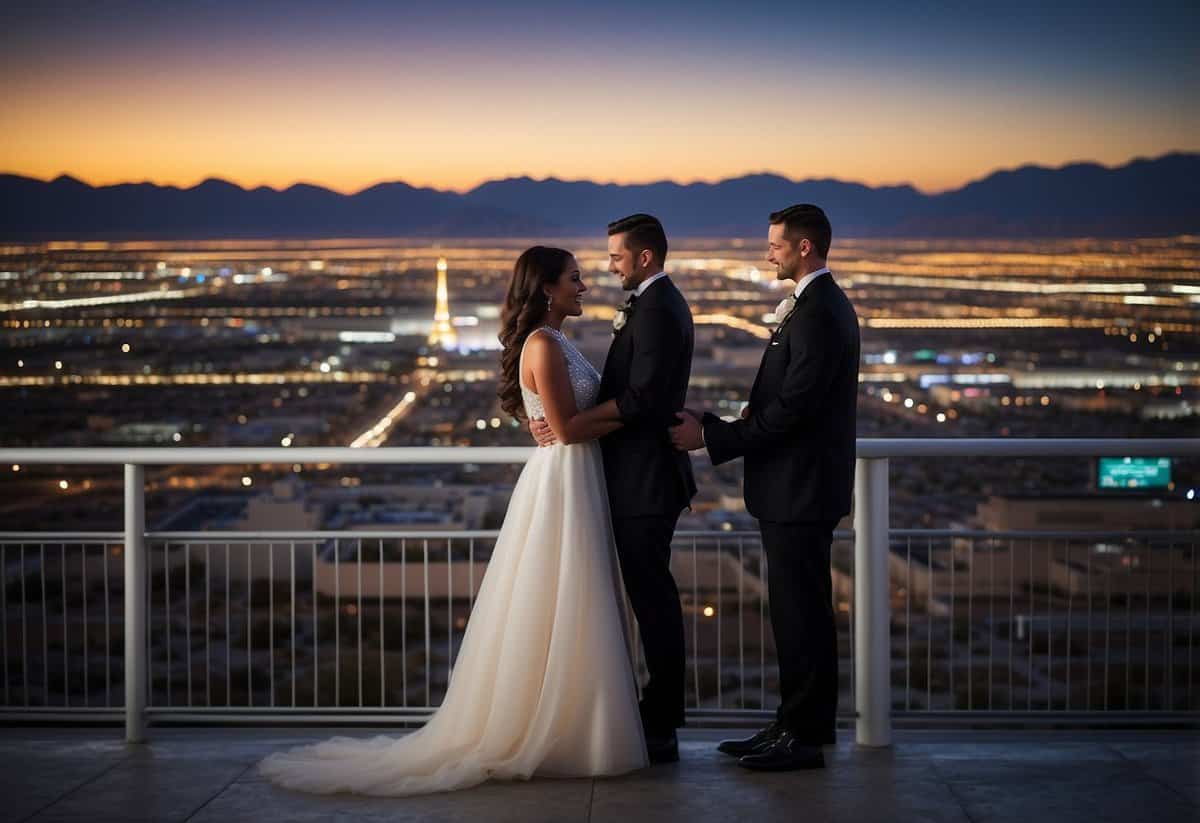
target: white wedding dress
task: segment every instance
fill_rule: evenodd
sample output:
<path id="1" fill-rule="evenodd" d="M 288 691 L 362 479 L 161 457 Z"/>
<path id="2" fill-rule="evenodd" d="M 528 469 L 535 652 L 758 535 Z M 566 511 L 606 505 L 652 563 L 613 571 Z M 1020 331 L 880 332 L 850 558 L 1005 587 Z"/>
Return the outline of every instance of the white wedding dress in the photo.
<path id="1" fill-rule="evenodd" d="M 276 784 L 312 793 L 350 792 L 378 796 L 400 796 L 461 789 L 492 779 L 618 775 L 648 764 L 620 602 L 619 577 L 599 445 L 593 442 L 537 448 L 520 474 L 472 612 L 443 703 L 422 728 L 403 737 L 339 738 L 270 755 L 259 764 L 259 772 Z M 600 381 L 597 371 L 559 331 L 544 327 L 534 332 L 551 335 L 563 349 L 578 408 L 594 406 Z M 531 419 L 545 417 L 540 398 L 522 385 L 525 409 Z"/>

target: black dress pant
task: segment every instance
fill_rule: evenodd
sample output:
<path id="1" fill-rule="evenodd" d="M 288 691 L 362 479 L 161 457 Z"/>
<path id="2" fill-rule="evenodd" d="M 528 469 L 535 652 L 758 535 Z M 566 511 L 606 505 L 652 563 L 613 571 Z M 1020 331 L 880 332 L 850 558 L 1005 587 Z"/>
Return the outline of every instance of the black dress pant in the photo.
<path id="1" fill-rule="evenodd" d="M 642 721 L 647 733 L 665 734 L 684 724 L 685 647 L 683 614 L 678 589 L 670 570 L 671 542 L 678 517 L 670 516 L 613 517 L 615 541 L 624 585 L 637 621 L 650 680 L 642 691 L 641 705 Z"/>
<path id="2" fill-rule="evenodd" d="M 776 522 L 760 521 L 760 529 L 767 560 L 770 613 L 778 659 L 781 699 L 776 720 L 805 744 L 818 745 L 834 742 L 838 687 L 838 654 L 832 595 L 831 554 L 832 535 L 837 522 Z"/>

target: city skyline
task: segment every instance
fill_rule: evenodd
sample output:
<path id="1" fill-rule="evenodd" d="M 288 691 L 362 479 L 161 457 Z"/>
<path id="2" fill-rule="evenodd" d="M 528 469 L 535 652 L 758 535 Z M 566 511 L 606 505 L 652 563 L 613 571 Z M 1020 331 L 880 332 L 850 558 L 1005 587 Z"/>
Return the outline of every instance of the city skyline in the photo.
<path id="1" fill-rule="evenodd" d="M 1200 63 L 1191 44 L 1200 25 L 1200 11 L 1187 4 L 1097 5 L 1085 14 L 1027 4 L 964 11 L 939 2 L 897 11 L 852 4 L 836 10 L 779 12 L 756 2 L 729 9 L 709 4 L 665 4 L 649 14 L 619 2 L 585 10 L 525 2 L 505 9 L 357 4 L 346 7 L 266 3 L 247 9 L 219 3 L 183 8 L 128 1 L 81 7 L 59 4 L 0 11 L 0 72 L 7 88 L 0 170 L 47 180 L 66 173 L 97 185 L 140 180 L 187 187 L 215 175 L 249 188 L 306 182 L 349 193 L 389 179 L 460 192 L 489 179 L 517 176 L 624 183 L 713 181 L 767 170 L 794 179 L 835 178 L 873 186 L 911 184 L 925 192 L 945 191 L 999 169 L 1086 161 L 1115 166 L 1136 157 L 1200 149 L 1200 109 L 1189 92 L 1200 78 Z"/>

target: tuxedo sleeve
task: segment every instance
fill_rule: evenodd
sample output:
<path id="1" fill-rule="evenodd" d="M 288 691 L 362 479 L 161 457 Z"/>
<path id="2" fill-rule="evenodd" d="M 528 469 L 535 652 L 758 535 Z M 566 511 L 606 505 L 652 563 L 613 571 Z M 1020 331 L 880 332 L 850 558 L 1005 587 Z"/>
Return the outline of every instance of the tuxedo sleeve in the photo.
<path id="1" fill-rule="evenodd" d="M 749 418 L 728 422 L 707 414 L 704 420 L 704 436 L 708 452 L 715 466 L 757 450 L 768 448 L 785 441 L 803 428 L 806 422 L 826 399 L 836 373 L 842 341 L 834 334 L 826 314 L 819 314 L 797 319 L 789 330 L 790 358 L 779 394 L 752 408 Z"/>
<path id="2" fill-rule="evenodd" d="M 679 410 L 673 407 L 670 392 L 685 349 L 685 335 L 676 318 L 665 308 L 647 306 L 647 314 L 639 319 L 639 330 L 633 341 L 633 351 L 626 388 L 615 398 L 622 423 L 627 426 L 635 424 L 667 426 L 674 422 L 674 414 Z"/>

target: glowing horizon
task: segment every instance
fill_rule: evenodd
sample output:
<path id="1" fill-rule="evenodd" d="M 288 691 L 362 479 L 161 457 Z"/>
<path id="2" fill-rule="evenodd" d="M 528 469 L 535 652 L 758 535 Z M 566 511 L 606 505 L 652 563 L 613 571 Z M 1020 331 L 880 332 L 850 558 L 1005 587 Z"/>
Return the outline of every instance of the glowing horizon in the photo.
<path id="1" fill-rule="evenodd" d="M 463 192 L 485 181 L 520 176 L 605 183 L 710 182 L 764 171 L 796 180 L 830 178 L 872 186 L 909 185 L 927 194 L 950 190 L 1001 169 L 1093 162 L 1111 166 L 1175 151 L 1200 151 L 1200 57 L 1192 45 L 1200 29 L 1200 6 L 1153 0 L 1134 9 L 1100 0 L 1086 15 L 1033 3 L 967 10 L 934 0 L 920 11 L 847 6 L 807 13 L 749 0 L 736 7 L 667 0 L 650 15 L 623 0 L 588 9 L 524 0 L 502 8 L 467 0 L 451 9 L 423 4 L 231 3 L 176 6 L 129 0 L 115 14 L 102 3 L 62 10 L 51 0 L 32 9 L 0 8 L 0 74 L 7 98 L 0 112 L 0 170 L 47 180 L 64 173 L 95 185 L 147 181 L 186 188 L 212 176 L 249 188 L 307 183 L 349 194 L 385 181 Z"/>
<path id="2" fill-rule="evenodd" d="M 670 183 L 683 186 L 695 184 L 715 184 L 729 180 L 754 175 L 770 175 L 784 177 L 796 182 L 823 179 L 834 179 L 842 183 L 863 185 L 875 188 L 907 185 L 924 195 L 935 195 L 956 189 L 996 173 L 1014 171 L 1020 168 L 1034 166 L 1050 169 L 1079 164 L 1095 164 L 1110 168 L 1120 167 L 1139 159 L 1152 160 L 1174 153 L 1197 153 L 1179 149 L 1171 149 L 1158 154 L 1135 154 L 1112 163 L 1088 158 L 1078 158 L 1054 164 L 1031 161 L 990 169 L 954 185 L 934 189 L 921 187 L 910 181 L 897 180 L 874 183 L 865 180 L 827 175 L 799 178 L 772 169 L 751 169 L 735 174 L 684 179 L 663 178 L 643 179 L 596 179 L 584 177 L 566 177 L 554 174 L 536 175 L 520 171 L 481 178 L 462 186 L 450 186 L 399 178 L 382 178 L 345 187 L 304 177 L 275 182 L 266 180 L 242 181 L 221 173 L 211 173 L 185 180 L 161 179 L 133 176 L 128 178 L 90 179 L 84 175 L 65 170 L 50 174 L 39 174 L 0 168 L 0 174 L 12 174 L 50 182 L 61 176 L 69 177 L 94 187 L 128 184 L 149 184 L 186 190 L 197 186 L 206 181 L 215 179 L 236 185 L 248 191 L 263 186 L 280 192 L 297 185 L 312 185 L 343 195 L 351 196 L 378 185 L 404 183 L 416 187 L 463 194 L 484 183 L 516 178 L 528 178 L 538 182 L 553 180 L 569 183 L 581 182 L 594 184 L 631 186 Z"/>

